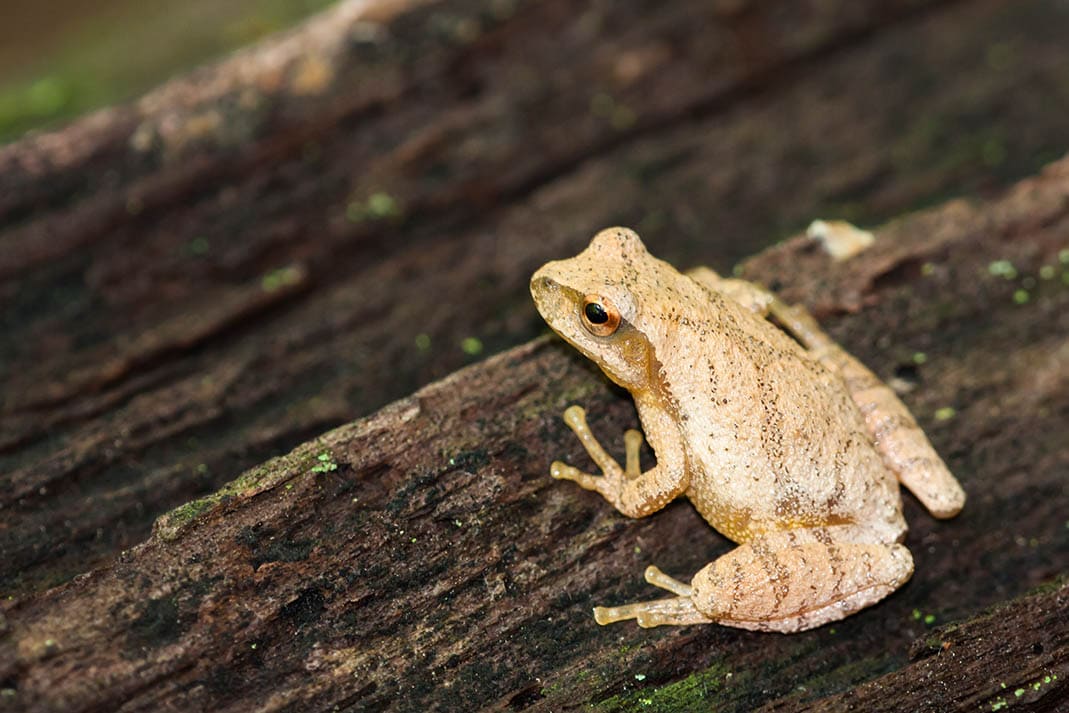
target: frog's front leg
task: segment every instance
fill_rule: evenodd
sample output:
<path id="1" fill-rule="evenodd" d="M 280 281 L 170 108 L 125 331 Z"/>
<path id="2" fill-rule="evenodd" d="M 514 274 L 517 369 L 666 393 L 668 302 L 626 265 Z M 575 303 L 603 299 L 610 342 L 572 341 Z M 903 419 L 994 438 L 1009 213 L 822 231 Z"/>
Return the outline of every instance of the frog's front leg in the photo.
<path id="1" fill-rule="evenodd" d="M 550 473 L 553 478 L 573 481 L 585 489 L 597 491 L 620 512 L 630 517 L 643 517 L 659 510 L 686 490 L 684 459 L 681 452 L 668 443 L 657 448 L 658 466 L 642 473 L 640 466 L 639 455 L 643 436 L 636 430 L 628 430 L 625 434 L 626 467 L 622 468 L 600 445 L 587 424 L 585 410 L 574 404 L 564 412 L 564 421 L 576 435 L 594 462 L 604 472 L 600 477 L 585 472 L 556 460 L 551 464 Z"/>
<path id="2" fill-rule="evenodd" d="M 903 545 L 873 541 L 875 537 L 863 528 L 847 525 L 766 533 L 733 549 L 698 572 L 689 586 L 671 578 L 651 566 L 646 572 L 646 580 L 679 596 L 617 607 L 596 607 L 594 616 L 600 625 L 633 618 L 643 627 L 713 622 L 747 629 L 788 633 L 809 629 L 845 617 L 886 597 L 910 578 L 913 570 L 912 556 Z"/>

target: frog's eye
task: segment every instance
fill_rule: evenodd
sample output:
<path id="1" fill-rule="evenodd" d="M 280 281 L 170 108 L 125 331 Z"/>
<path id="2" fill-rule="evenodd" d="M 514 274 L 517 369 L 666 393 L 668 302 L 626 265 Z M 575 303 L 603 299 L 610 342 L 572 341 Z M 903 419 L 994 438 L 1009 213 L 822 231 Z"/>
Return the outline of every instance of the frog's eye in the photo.
<path id="1" fill-rule="evenodd" d="M 583 323 L 587 330 L 593 334 L 602 337 L 609 336 L 617 330 L 621 321 L 620 313 L 613 305 L 597 295 L 589 295 L 584 298 L 582 314 L 583 318 Z"/>

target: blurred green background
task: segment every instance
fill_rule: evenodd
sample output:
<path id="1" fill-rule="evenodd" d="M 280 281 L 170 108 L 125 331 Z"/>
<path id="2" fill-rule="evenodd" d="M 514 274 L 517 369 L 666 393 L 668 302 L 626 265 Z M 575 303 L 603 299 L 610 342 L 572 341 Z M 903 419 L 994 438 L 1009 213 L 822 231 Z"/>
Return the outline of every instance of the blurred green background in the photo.
<path id="1" fill-rule="evenodd" d="M 92 3 L 58 0 L 0 0 L 0 143 L 10 142 L 30 129 L 55 124 L 93 109 L 131 99 L 169 78 L 206 61 L 286 27 L 331 4 L 334 0 L 207 0 L 138 2 L 134 0 L 98 0 Z"/>

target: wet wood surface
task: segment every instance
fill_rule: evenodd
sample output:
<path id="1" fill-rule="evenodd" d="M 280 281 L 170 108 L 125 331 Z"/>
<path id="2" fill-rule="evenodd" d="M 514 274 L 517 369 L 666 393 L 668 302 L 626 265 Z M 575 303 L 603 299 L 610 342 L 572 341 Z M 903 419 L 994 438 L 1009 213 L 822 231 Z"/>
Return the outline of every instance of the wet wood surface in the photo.
<path id="1" fill-rule="evenodd" d="M 577 11 L 571 2 L 482 2 L 340 7 L 305 28 L 167 85 L 140 101 L 0 149 L 0 379 L 0 474 L 0 704 L 19 710 L 416 710 L 524 709 L 717 710 L 1056 710 L 1069 676 L 1066 497 L 1069 450 L 1069 163 L 1040 168 L 1065 152 L 1069 14 L 1056 2 L 609 3 Z M 706 627 L 648 630 L 594 625 L 590 606 L 649 597 L 640 572 L 649 562 L 684 577 L 729 547 L 683 502 L 643 521 L 627 521 L 594 495 L 547 478 L 550 459 L 584 459 L 558 412 L 580 401 L 607 444 L 636 420 L 629 400 L 564 344 L 543 336 L 525 281 L 544 260 L 574 254 L 600 226 L 636 226 L 654 252 L 679 265 L 732 266 L 814 309 L 832 335 L 896 384 L 971 497 L 961 518 L 938 524 L 906 497 L 917 575 L 899 594 L 835 626 L 785 637 Z M 836 265 L 802 237 L 760 251 L 816 216 L 883 223 L 876 248 Z"/>

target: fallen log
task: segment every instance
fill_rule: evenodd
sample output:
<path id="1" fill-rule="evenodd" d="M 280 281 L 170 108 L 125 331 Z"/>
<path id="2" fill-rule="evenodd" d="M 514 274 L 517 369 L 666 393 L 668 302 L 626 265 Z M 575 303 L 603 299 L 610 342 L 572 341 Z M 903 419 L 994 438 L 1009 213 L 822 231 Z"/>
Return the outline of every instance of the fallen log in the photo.
<path id="1" fill-rule="evenodd" d="M 148 710 L 168 706 L 224 710 L 480 708 L 563 710 L 593 704 L 606 710 L 688 709 L 703 701 L 725 709 L 819 710 L 971 710 L 1005 701 L 1026 710 L 1053 710 L 1069 679 L 1069 624 L 1063 615 L 1069 588 L 1056 582 L 1038 594 L 1025 593 L 1064 572 L 1069 553 L 1062 504 L 1069 448 L 1064 438 L 1069 411 L 1069 323 L 1069 159 L 986 205 L 951 204 L 888 224 L 868 252 L 834 264 L 808 239 L 796 238 L 745 263 L 745 276 L 778 284 L 789 300 L 812 294 L 831 331 L 883 375 L 914 385 L 906 398 L 971 496 L 965 513 L 949 522 L 935 522 L 906 499 L 917 571 L 910 584 L 884 602 L 833 626 L 790 636 L 752 634 L 713 626 L 654 629 L 596 626 L 589 613 L 594 603 L 635 600 L 645 592 L 638 575 L 650 561 L 677 574 L 691 572 L 730 546 L 681 501 L 654 517 L 630 522 L 593 495 L 547 478 L 549 459 L 582 457 L 558 414 L 568 403 L 584 403 L 598 432 L 613 433 L 637 424 L 632 405 L 565 345 L 547 336 L 466 368 L 364 419 L 331 431 L 158 519 L 151 539 L 74 581 L 9 607 L 0 665 L 8 696 L 29 710 Z"/>
<path id="2" fill-rule="evenodd" d="M 565 709 L 882 710 L 1057 710 L 1067 678 L 1064 574 L 1069 556 L 1063 504 L 1067 469 L 1069 170 L 1064 160 L 1003 195 L 992 190 L 1064 150 L 1064 15 L 1040 3 L 979 2 L 821 3 L 727 3 L 712 19 L 690 3 L 615 3 L 577 19 L 570 3 L 451 2 L 366 15 L 350 2 L 327 20 L 166 86 L 142 101 L 0 149 L 0 297 L 3 301 L 0 532 L 0 700 L 18 710 L 263 709 Z M 536 336 L 543 329 L 526 296 L 526 277 L 545 260 L 574 253 L 598 227 L 626 222 L 680 267 L 713 260 L 720 269 L 819 214 L 878 222 L 957 190 L 982 196 L 890 222 L 867 253 L 835 265 L 809 240 L 793 239 L 743 262 L 741 272 L 812 308 L 832 335 L 898 388 L 971 496 L 960 518 L 936 524 L 906 497 L 917 575 L 888 601 L 834 626 L 785 638 L 710 627 L 651 631 L 594 625 L 590 606 L 648 597 L 639 575 L 648 562 L 683 577 L 729 547 L 682 502 L 645 521 L 626 521 L 596 496 L 548 479 L 548 461 L 584 457 L 558 415 L 568 403 L 583 402 L 598 433 L 615 434 L 636 422 L 629 400 L 563 344 Z"/>

